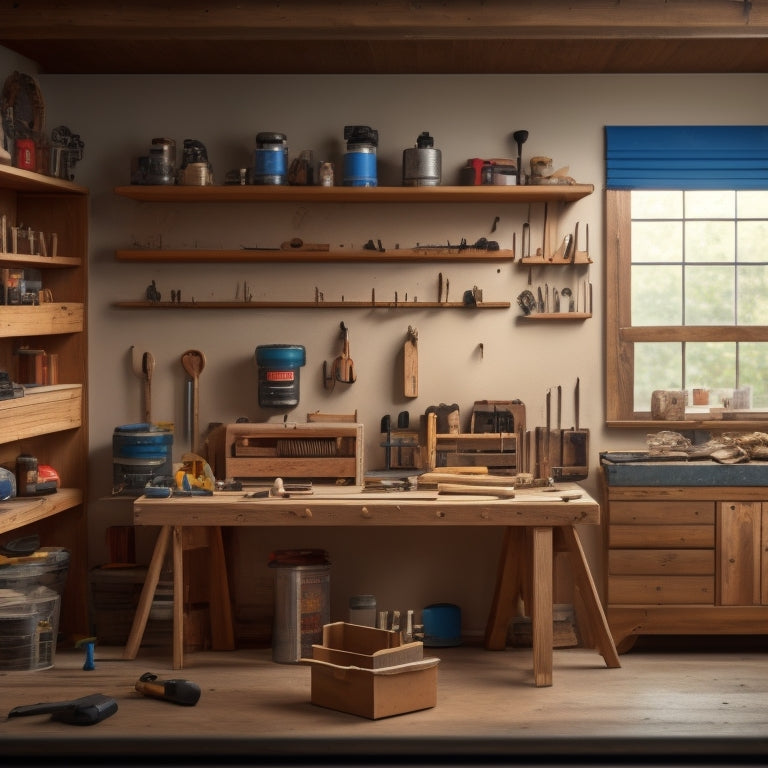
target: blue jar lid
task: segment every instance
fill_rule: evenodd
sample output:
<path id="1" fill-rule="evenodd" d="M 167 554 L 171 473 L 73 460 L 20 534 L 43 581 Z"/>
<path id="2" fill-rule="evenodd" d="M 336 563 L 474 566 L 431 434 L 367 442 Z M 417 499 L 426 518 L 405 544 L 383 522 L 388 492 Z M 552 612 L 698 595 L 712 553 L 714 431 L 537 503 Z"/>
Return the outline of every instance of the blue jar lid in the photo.
<path id="1" fill-rule="evenodd" d="M 261 345 L 256 347 L 256 358 L 258 365 L 262 366 L 290 368 L 304 366 L 306 361 L 306 355 L 304 346 L 300 345 L 292 345 L 274 344 L 272 345 Z"/>

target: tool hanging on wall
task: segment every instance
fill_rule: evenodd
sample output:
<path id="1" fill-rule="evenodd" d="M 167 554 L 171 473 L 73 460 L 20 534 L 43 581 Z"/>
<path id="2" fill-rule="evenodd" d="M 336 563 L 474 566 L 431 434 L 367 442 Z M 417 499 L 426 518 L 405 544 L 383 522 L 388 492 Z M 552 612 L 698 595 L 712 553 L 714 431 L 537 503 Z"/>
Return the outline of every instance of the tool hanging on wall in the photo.
<path id="1" fill-rule="evenodd" d="M 205 356 L 200 350 L 191 349 L 184 352 L 181 357 L 182 366 L 191 380 L 191 393 L 187 392 L 187 420 L 190 437 L 191 449 L 193 453 L 198 453 L 199 437 L 199 377 L 204 369 L 206 361 Z"/>
<path id="2" fill-rule="evenodd" d="M 331 372 L 328 376 L 327 367 L 327 361 L 323 362 L 323 374 L 324 386 L 328 389 L 333 389 L 336 382 L 346 383 L 350 384 L 356 382 L 356 372 L 354 364 L 350 356 L 349 335 L 349 331 L 342 320 L 340 323 L 340 335 L 342 339 L 342 353 L 335 358 L 331 366 Z"/>
<path id="3" fill-rule="evenodd" d="M 418 330 L 409 325 L 406 339 L 404 343 L 403 352 L 404 374 L 404 396 L 410 398 L 418 397 L 418 350 L 417 346 L 418 336 Z"/>
<path id="4" fill-rule="evenodd" d="M 142 370 L 144 382 L 144 421 L 151 425 L 151 385 L 155 362 L 153 355 L 149 352 L 144 352 L 142 359 Z"/>

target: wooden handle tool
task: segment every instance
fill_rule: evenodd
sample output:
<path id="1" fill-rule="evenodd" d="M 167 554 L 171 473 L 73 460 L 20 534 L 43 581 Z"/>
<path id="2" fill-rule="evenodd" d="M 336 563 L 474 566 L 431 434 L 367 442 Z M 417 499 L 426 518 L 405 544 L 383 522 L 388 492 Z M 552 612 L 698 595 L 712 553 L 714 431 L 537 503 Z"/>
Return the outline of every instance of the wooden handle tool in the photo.
<path id="1" fill-rule="evenodd" d="M 408 328 L 408 335 L 404 344 L 403 352 L 404 366 L 404 396 L 411 398 L 418 397 L 418 347 L 417 349 L 418 331 L 410 325 Z"/>

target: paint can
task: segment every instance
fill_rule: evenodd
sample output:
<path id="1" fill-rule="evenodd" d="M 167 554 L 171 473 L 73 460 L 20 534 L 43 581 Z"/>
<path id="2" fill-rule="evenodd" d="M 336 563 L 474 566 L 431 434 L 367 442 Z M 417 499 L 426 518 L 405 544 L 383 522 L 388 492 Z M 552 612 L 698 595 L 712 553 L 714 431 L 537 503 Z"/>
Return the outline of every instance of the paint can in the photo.
<path id="1" fill-rule="evenodd" d="M 282 185 L 286 183 L 288 152 L 287 138 L 285 134 L 272 132 L 262 132 L 256 135 L 256 149 L 254 153 L 254 161 L 253 184 L 258 185 Z"/>
<path id="2" fill-rule="evenodd" d="M 357 187 L 377 187 L 377 157 L 378 131 L 367 126 L 352 125 L 344 127 L 344 137 L 347 142 L 347 150 L 343 159 L 343 185 Z"/>
<path id="3" fill-rule="evenodd" d="M 294 407 L 299 404 L 300 386 L 300 368 L 306 364 L 306 354 L 304 346 L 298 345 L 273 344 L 257 346 L 255 353 L 258 369 L 258 392 L 259 406 L 266 408 Z"/>
<path id="4" fill-rule="evenodd" d="M 434 148 L 434 140 L 428 132 L 423 132 L 418 136 L 416 146 L 403 150 L 403 186 L 438 186 L 441 182 L 441 151 Z"/>

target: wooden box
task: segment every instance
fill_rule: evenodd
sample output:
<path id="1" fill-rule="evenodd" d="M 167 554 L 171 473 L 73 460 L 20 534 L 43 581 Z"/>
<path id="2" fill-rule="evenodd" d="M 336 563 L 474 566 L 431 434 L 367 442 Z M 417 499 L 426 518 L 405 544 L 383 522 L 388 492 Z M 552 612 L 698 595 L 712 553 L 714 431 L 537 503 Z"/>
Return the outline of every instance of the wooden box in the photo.
<path id="1" fill-rule="evenodd" d="M 423 658 L 423 644 L 419 642 L 400 645 L 399 634 L 384 630 L 338 622 L 323 626 L 323 645 L 313 645 L 313 658 L 301 660 L 311 666 L 311 702 L 316 705 L 373 719 L 377 719 L 433 707 L 437 699 L 437 658 Z"/>
<path id="2" fill-rule="evenodd" d="M 227 425 L 225 432 L 225 477 L 243 480 L 265 480 L 277 478 L 355 485 L 362 485 L 364 480 L 363 439 L 363 425 L 358 423 L 238 423 Z"/>

